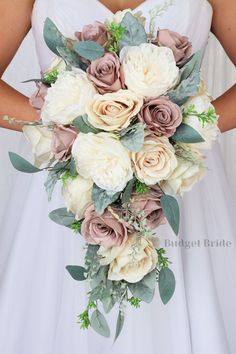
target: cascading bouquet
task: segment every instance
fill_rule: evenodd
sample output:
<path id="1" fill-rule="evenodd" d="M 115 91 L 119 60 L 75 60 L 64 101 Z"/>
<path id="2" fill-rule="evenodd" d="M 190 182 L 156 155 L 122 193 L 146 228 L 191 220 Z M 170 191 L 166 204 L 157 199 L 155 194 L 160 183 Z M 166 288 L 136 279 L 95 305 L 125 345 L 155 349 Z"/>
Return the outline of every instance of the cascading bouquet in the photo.
<path id="1" fill-rule="evenodd" d="M 175 279 L 170 267 L 170 262 L 156 235 L 156 229 L 167 220 L 174 232 L 178 235 L 180 214 L 176 196 L 191 190 L 194 184 L 202 179 L 206 170 L 202 149 L 210 148 L 218 133 L 217 123 L 218 118 L 200 76 L 201 52 L 192 55 L 192 47 L 187 37 L 165 29 L 161 30 L 155 35 L 146 33 L 143 17 L 128 10 L 118 14 L 110 21 L 84 26 L 82 32 L 76 32 L 75 39 L 65 38 L 50 19 L 46 19 L 44 33 L 46 44 L 57 56 L 49 70 L 43 73 L 41 80 L 35 80 L 39 89 L 30 100 L 32 104 L 40 113 L 40 121 L 24 125 L 23 130 L 26 137 L 32 144 L 35 161 L 33 165 L 15 153 L 9 152 L 12 165 L 20 171 L 30 173 L 48 170 L 49 174 L 45 185 L 50 201 L 56 181 L 62 181 L 62 191 L 66 208 L 57 209 L 50 213 L 50 218 L 58 224 L 66 226 L 82 236 L 86 243 L 85 266 L 70 265 L 65 268 L 76 281 L 89 281 L 88 306 L 78 317 L 82 329 L 90 326 L 103 336 L 109 336 L 110 332 L 106 319 L 98 307 L 101 302 L 105 313 L 110 312 L 115 304 L 119 304 L 116 337 L 120 334 L 124 322 L 126 302 L 138 308 L 141 301 L 151 303 L 158 283 L 160 296 L 164 304 L 169 301 L 175 291 Z M 14 118 L 4 118 L 15 122 Z"/>

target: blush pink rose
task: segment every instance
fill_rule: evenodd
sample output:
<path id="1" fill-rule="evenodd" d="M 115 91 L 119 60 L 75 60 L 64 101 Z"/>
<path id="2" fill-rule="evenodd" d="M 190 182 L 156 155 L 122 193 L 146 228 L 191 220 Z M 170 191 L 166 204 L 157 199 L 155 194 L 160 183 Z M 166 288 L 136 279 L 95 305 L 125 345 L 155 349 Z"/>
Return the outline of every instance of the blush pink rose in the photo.
<path id="1" fill-rule="evenodd" d="M 48 86 L 42 83 L 37 83 L 37 89 L 31 97 L 29 101 L 30 101 L 31 106 L 36 109 L 36 110 L 40 112 L 44 104 L 45 98 L 47 94 Z"/>
<path id="2" fill-rule="evenodd" d="M 181 124 L 182 120 L 182 115 L 180 107 L 176 104 L 169 100 L 169 97 L 161 96 L 157 98 L 153 98 L 145 100 L 144 104 L 140 111 L 138 115 L 139 120 L 147 125 L 147 128 L 151 131 L 157 134 L 162 136 L 171 137 L 175 132 L 177 127 Z"/>
<path id="3" fill-rule="evenodd" d="M 123 77 L 120 70 L 121 66 L 119 58 L 115 53 L 106 53 L 103 57 L 96 60 L 92 61 L 91 65 L 88 67 L 87 71 L 89 79 L 94 83 L 98 90 L 100 94 L 115 92 L 125 88 L 124 81 Z"/>
<path id="4" fill-rule="evenodd" d="M 142 211 L 147 221 L 147 226 L 152 229 L 158 228 L 157 227 L 162 224 L 165 224 L 166 220 L 163 211 L 161 207 L 160 200 L 163 194 L 163 193 L 158 186 L 151 186 L 149 192 L 148 192 L 144 194 L 133 193 L 131 198 L 130 205 L 131 210 L 135 210 Z"/>
<path id="5" fill-rule="evenodd" d="M 192 54 L 192 44 L 189 40 L 188 37 L 184 36 L 181 35 L 176 32 L 168 30 L 169 29 L 158 30 L 157 36 L 154 42 L 152 43 L 170 48 L 173 51 L 174 55 L 177 65 L 182 65 Z"/>
<path id="6" fill-rule="evenodd" d="M 121 222 L 115 218 L 109 210 L 105 210 L 105 212 L 101 216 L 96 213 L 94 206 L 90 206 L 85 213 L 85 218 L 82 224 L 81 229 L 81 234 L 85 239 L 87 243 L 96 245 L 100 245 L 106 248 L 109 248 L 123 245 L 127 241 L 128 237 L 128 229 L 130 228 L 129 224 L 125 222 Z M 120 211 L 116 209 L 113 209 L 116 214 L 119 215 Z"/>
<path id="7" fill-rule="evenodd" d="M 76 32 L 75 34 L 76 38 L 80 41 L 94 41 L 98 43 L 103 46 L 108 41 L 109 35 L 107 31 L 106 26 L 102 23 L 98 21 L 95 21 L 93 24 L 87 25 L 84 26 L 81 32 Z"/>
<path id="8" fill-rule="evenodd" d="M 54 132 L 52 142 L 52 150 L 56 159 L 59 160 L 66 161 L 71 158 L 71 153 L 72 147 L 74 142 L 77 137 L 78 133 L 79 132 L 74 129 L 70 128 L 67 128 L 63 126 L 59 126 L 54 129 Z"/>

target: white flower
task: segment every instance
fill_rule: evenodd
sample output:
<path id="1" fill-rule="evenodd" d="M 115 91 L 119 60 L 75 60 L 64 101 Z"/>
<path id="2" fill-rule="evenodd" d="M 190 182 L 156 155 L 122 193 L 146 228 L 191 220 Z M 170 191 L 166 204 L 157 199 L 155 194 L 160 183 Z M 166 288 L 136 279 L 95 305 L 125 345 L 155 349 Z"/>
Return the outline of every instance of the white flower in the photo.
<path id="1" fill-rule="evenodd" d="M 26 138 L 32 145 L 32 149 L 34 157 L 34 162 L 35 166 L 39 167 L 44 164 L 47 165 L 52 158 L 53 156 L 52 149 L 52 145 L 53 131 L 48 128 L 49 127 L 37 126 L 33 126 L 27 125 L 23 127 L 23 132 Z"/>
<path id="2" fill-rule="evenodd" d="M 169 90 L 174 87 L 178 80 L 179 74 L 179 69 L 176 65 L 176 62 L 172 50 L 165 47 L 159 47 L 152 44 L 142 44 L 139 46 L 128 46 L 123 48 L 120 53 L 120 57 L 125 80 L 125 83 L 129 89 L 137 94 L 147 98 L 150 97 L 157 97 L 164 94 Z"/>
<path id="3" fill-rule="evenodd" d="M 92 178 L 95 184 L 102 189 L 115 192 L 122 191 L 130 179 L 132 179 L 133 173 L 129 153 L 127 149 L 117 140 L 116 136 L 110 133 L 102 133 L 96 134 L 90 133 L 86 134 L 80 133 L 75 142 L 72 149 L 72 154 L 76 162 L 78 173 L 86 178 Z"/>
<path id="4" fill-rule="evenodd" d="M 184 119 L 183 122 L 189 125 L 197 131 L 200 132 L 199 133 L 205 141 L 201 143 L 194 144 L 196 148 L 203 149 L 209 149 L 212 147 L 212 143 L 216 141 L 219 137 L 220 131 L 218 127 L 218 117 L 215 111 L 214 107 L 211 103 L 211 100 L 208 95 L 203 93 L 194 97 L 190 98 L 184 106 L 184 110 L 187 111 L 192 107 L 198 114 L 212 112 L 213 120 L 208 122 L 203 122 L 197 115 L 191 114 L 187 115 Z"/>
<path id="5" fill-rule="evenodd" d="M 130 283 L 136 283 L 142 280 L 144 276 L 151 272 L 156 266 L 157 262 L 157 253 L 151 241 L 143 237 L 139 238 L 135 235 L 130 235 L 128 240 L 123 246 L 106 249 L 102 246 L 98 251 L 98 255 L 103 257 L 99 262 L 103 265 L 110 265 L 108 275 L 108 279 L 115 281 L 125 280 Z"/>
<path id="6" fill-rule="evenodd" d="M 120 10 L 122 11 L 117 11 L 114 15 L 112 19 L 112 22 L 114 22 L 118 24 L 120 24 L 122 21 L 124 17 L 128 12 L 132 14 L 133 13 L 132 9 L 128 8 L 130 9 Z"/>
<path id="7" fill-rule="evenodd" d="M 75 177 L 77 178 L 72 178 L 67 180 L 63 187 L 62 191 L 66 206 L 68 211 L 72 212 L 78 220 L 82 219 L 86 210 L 92 203 L 92 195 L 93 181 L 90 179 L 86 179 L 80 176 Z"/>
<path id="8" fill-rule="evenodd" d="M 168 138 L 164 137 L 160 137 L 153 133 L 146 132 L 143 146 L 139 152 L 132 152 L 132 159 L 137 178 L 142 182 L 148 185 L 153 185 L 169 177 L 177 166 L 177 160 L 175 155 L 175 151 L 173 147 L 169 142 Z"/>
<path id="9" fill-rule="evenodd" d="M 95 95 L 93 100 L 91 102 L 87 107 L 86 111 L 88 115 L 88 119 L 89 123 L 95 127 L 105 131 L 112 131 L 121 130 L 129 126 L 133 118 L 137 115 L 141 108 L 143 104 L 143 99 L 139 97 L 134 93 L 128 90 L 121 90 L 111 93 L 107 93 L 103 95 Z"/>
<path id="10" fill-rule="evenodd" d="M 63 71 L 59 73 L 56 83 L 51 86 L 48 90 L 45 100 L 41 115 L 43 122 L 53 122 L 59 124 L 71 124 L 74 119 L 79 116 L 85 114 L 85 107 L 90 101 L 96 93 L 96 91 L 92 83 L 88 79 L 86 74 L 82 70 L 78 69 L 74 69 L 71 71 Z"/>
<path id="11" fill-rule="evenodd" d="M 176 168 L 170 177 L 166 181 L 162 181 L 160 185 L 163 191 L 167 194 L 176 195 L 178 194 L 182 196 L 186 192 L 191 191 L 194 185 L 202 180 L 206 173 L 206 168 L 204 162 L 204 157 L 199 150 L 195 148 L 195 143 L 194 146 L 186 144 L 180 144 L 180 149 L 182 145 L 182 149 L 179 151 L 181 156 L 182 151 L 182 158 L 178 157 L 178 164 Z"/>
<path id="12" fill-rule="evenodd" d="M 61 58 L 57 56 L 55 57 L 54 57 L 48 69 L 44 72 L 44 76 L 49 74 L 53 71 L 58 70 L 56 71 L 61 72 L 65 70 L 66 70 L 66 65 L 65 61 Z"/>

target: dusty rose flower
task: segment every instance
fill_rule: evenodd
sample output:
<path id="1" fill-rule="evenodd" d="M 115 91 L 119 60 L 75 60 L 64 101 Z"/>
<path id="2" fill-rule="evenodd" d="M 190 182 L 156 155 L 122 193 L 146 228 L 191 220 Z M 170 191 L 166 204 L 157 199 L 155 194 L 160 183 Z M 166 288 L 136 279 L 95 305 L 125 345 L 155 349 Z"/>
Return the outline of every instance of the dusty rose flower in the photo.
<path id="1" fill-rule="evenodd" d="M 189 40 L 188 37 L 184 36 L 181 35 L 176 32 L 168 30 L 169 29 L 158 30 L 157 36 L 153 43 L 170 48 L 173 52 L 176 60 L 176 63 L 179 65 L 183 64 L 191 55 L 192 53 L 192 44 Z"/>
<path id="2" fill-rule="evenodd" d="M 82 30 L 82 32 L 76 32 L 75 34 L 76 38 L 80 41 L 95 41 L 101 45 L 103 46 L 107 41 L 108 39 L 108 33 L 105 25 L 102 23 L 98 21 L 93 22 L 95 23 L 89 25 L 85 25 Z"/>
<path id="3" fill-rule="evenodd" d="M 88 76 L 91 81 L 95 84 L 100 94 L 115 92 L 123 88 L 125 88 L 124 81 L 122 77 L 120 69 L 121 65 L 118 56 L 114 53 L 106 53 L 103 57 L 93 61 L 87 70 Z"/>
<path id="4" fill-rule="evenodd" d="M 165 217 L 162 209 L 160 204 L 160 200 L 163 194 L 163 193 L 158 186 L 154 185 L 155 186 L 151 186 L 149 192 L 148 192 L 144 194 L 133 193 L 131 198 L 130 205 L 131 209 L 139 211 L 142 211 L 144 214 L 144 218 L 146 218 L 147 222 L 147 226 L 153 229 L 157 228 L 160 225 L 165 223 Z"/>
<path id="5" fill-rule="evenodd" d="M 72 146 L 74 142 L 77 137 L 78 133 L 75 129 L 63 127 L 64 126 L 59 126 L 54 129 L 54 131 L 52 143 L 52 150 L 57 160 L 61 160 L 65 161 L 69 159 L 70 159 L 71 155 Z"/>
<path id="6" fill-rule="evenodd" d="M 82 236 L 84 237 L 87 243 L 100 245 L 106 248 L 122 246 L 124 244 L 125 244 L 128 238 L 128 232 L 129 224 L 124 222 L 120 222 L 109 210 L 105 210 L 105 212 L 101 216 L 96 213 L 94 206 L 90 206 L 85 213 L 85 218 L 82 224 L 81 231 Z M 113 209 L 115 214 L 120 215 L 120 210 Z"/>
<path id="7" fill-rule="evenodd" d="M 34 92 L 29 101 L 33 108 L 34 108 L 40 112 L 44 104 L 45 98 L 47 94 L 48 87 L 45 84 L 41 83 L 37 83 L 37 91 Z"/>
<path id="8" fill-rule="evenodd" d="M 156 133 L 167 137 L 171 137 L 175 132 L 177 127 L 181 124 L 182 120 L 182 115 L 181 110 L 178 105 L 170 101 L 167 97 L 161 96 L 162 97 L 148 99 L 145 101 L 143 106 L 138 116 L 140 120 L 147 125 L 148 129 Z"/>

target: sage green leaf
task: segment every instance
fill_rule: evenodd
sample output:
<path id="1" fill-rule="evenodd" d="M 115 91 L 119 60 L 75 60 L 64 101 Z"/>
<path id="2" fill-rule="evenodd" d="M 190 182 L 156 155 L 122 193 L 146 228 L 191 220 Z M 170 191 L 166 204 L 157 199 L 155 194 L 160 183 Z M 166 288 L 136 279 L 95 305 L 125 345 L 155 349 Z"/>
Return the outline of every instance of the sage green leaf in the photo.
<path id="1" fill-rule="evenodd" d="M 60 56 L 60 54 L 57 49 L 59 47 L 64 47 L 65 45 L 66 39 L 59 30 L 50 18 L 46 18 L 43 31 L 44 39 L 47 45 L 51 51 Z"/>
<path id="2" fill-rule="evenodd" d="M 159 277 L 159 290 L 161 299 L 164 305 L 165 304 L 166 305 L 172 297 L 174 293 L 176 284 L 175 277 L 173 273 L 170 269 L 165 267 L 160 270 Z"/>
<path id="3" fill-rule="evenodd" d="M 170 100 L 180 106 L 187 102 L 187 101 L 190 97 L 195 96 L 198 92 L 200 81 L 200 73 L 198 72 L 194 72 L 186 79 L 180 82 L 180 83 L 177 87 L 177 88 L 167 93 L 170 99 Z"/>
<path id="4" fill-rule="evenodd" d="M 108 289 L 104 289 L 104 290 L 101 297 L 101 302 L 102 302 L 105 313 L 109 313 L 111 311 L 114 306 L 116 302 L 115 298 L 112 295 Z"/>
<path id="5" fill-rule="evenodd" d="M 100 132 L 100 130 L 96 128 L 89 124 L 88 119 L 88 117 L 85 113 L 85 115 L 77 117 L 73 122 L 73 124 L 77 129 L 78 127 L 79 131 L 85 134 L 92 132 L 92 133 L 96 134 Z"/>
<path id="6" fill-rule="evenodd" d="M 126 187 L 122 196 L 122 203 L 124 204 L 129 202 L 135 185 L 136 179 L 137 178 L 133 178 L 133 179 L 129 181 Z"/>
<path id="7" fill-rule="evenodd" d="M 161 206 L 166 217 L 171 227 L 176 235 L 178 235 L 180 222 L 180 212 L 178 203 L 176 199 L 172 196 L 167 195 L 163 195 L 161 198 Z"/>
<path id="8" fill-rule="evenodd" d="M 188 78 L 195 72 L 199 73 L 201 68 L 202 59 L 203 55 L 203 51 L 201 50 L 197 52 L 196 52 L 186 64 L 182 67 L 181 72 L 181 81 L 185 80 Z"/>
<path id="9" fill-rule="evenodd" d="M 127 29 L 122 39 L 119 43 L 119 45 L 120 49 L 121 49 L 126 46 L 138 46 L 143 43 L 147 43 L 147 35 L 143 25 L 138 21 L 138 19 L 129 12 L 127 12 L 124 17 L 121 23 L 122 28 L 123 27 Z"/>
<path id="10" fill-rule="evenodd" d="M 94 205 L 96 212 L 100 215 L 102 215 L 104 211 L 107 207 L 118 199 L 120 195 L 120 192 L 109 194 L 107 191 L 103 190 L 100 188 L 95 184 L 93 185 L 92 198 Z"/>
<path id="11" fill-rule="evenodd" d="M 97 309 L 93 312 L 93 313 L 90 320 L 91 324 L 91 327 L 99 334 L 105 337 L 110 337 L 110 330 L 108 326 L 107 322 L 103 314 Z"/>
<path id="12" fill-rule="evenodd" d="M 147 303 L 151 302 L 154 296 L 156 283 L 156 269 L 154 269 L 154 270 L 145 276 L 140 282 L 136 283 L 130 283 L 129 282 L 128 287 L 134 297 L 136 297 L 142 300 Z"/>
<path id="13" fill-rule="evenodd" d="M 80 42 L 76 42 L 74 45 L 74 50 L 82 57 L 91 61 L 95 60 L 101 57 L 105 54 L 105 50 L 101 45 L 96 42 L 92 41 L 82 41 Z"/>
<path id="14" fill-rule="evenodd" d="M 31 79 L 27 80 L 21 82 L 23 83 L 31 83 L 29 82 L 41 83 L 42 81 L 42 79 Z"/>
<path id="15" fill-rule="evenodd" d="M 131 126 L 124 130 L 126 131 L 121 132 L 121 136 L 120 140 L 123 145 L 131 151 L 133 152 L 137 152 L 140 151 L 143 145 L 144 141 L 144 124 L 142 123 L 138 123 Z"/>
<path id="16" fill-rule="evenodd" d="M 116 328 L 116 332 L 114 342 L 117 340 L 122 330 L 124 325 L 125 317 L 124 312 L 120 310 L 119 313 L 117 320 Z"/>
<path id="17" fill-rule="evenodd" d="M 65 226 L 69 226 L 76 222 L 75 215 L 70 212 L 68 212 L 66 208 L 60 208 L 50 212 L 49 216 L 51 220 L 60 225 Z"/>
<path id="18" fill-rule="evenodd" d="M 56 48 L 58 52 L 61 57 L 62 58 L 63 58 L 67 65 L 69 65 L 73 67 L 82 69 L 83 65 L 81 64 L 83 64 L 80 59 L 77 53 L 76 53 L 72 50 L 64 46 L 62 47 L 58 47 Z"/>
<path id="19" fill-rule="evenodd" d="M 72 265 L 68 265 L 70 266 L 66 266 L 66 268 L 69 273 L 74 280 L 78 281 L 82 281 L 86 279 L 85 272 L 86 274 L 86 269 L 80 266 Z"/>
<path id="20" fill-rule="evenodd" d="M 74 158 L 72 158 L 69 165 L 70 171 L 69 169 L 71 176 L 76 176 L 78 174 L 77 171 L 76 164 Z"/>
<path id="21" fill-rule="evenodd" d="M 175 133 L 175 134 L 170 138 L 177 142 L 190 143 L 200 143 L 205 141 L 199 133 L 198 131 L 197 131 L 189 125 L 185 123 L 182 123 L 177 129 Z"/>
<path id="22" fill-rule="evenodd" d="M 15 169 L 21 172 L 28 173 L 36 173 L 42 171 L 42 170 L 36 167 L 26 160 L 17 154 L 13 152 L 9 152 L 9 157 L 12 164 Z"/>
<path id="23" fill-rule="evenodd" d="M 57 172 L 53 171 L 52 171 L 50 172 L 49 173 L 46 182 L 44 184 L 48 197 L 48 201 L 51 201 L 53 192 L 58 180 L 59 180 L 61 174 Z"/>
<path id="24" fill-rule="evenodd" d="M 91 288 L 93 289 L 100 285 L 103 281 L 105 283 L 107 279 L 108 269 L 110 268 L 107 266 L 101 266 L 96 275 L 91 281 L 90 284 Z"/>

